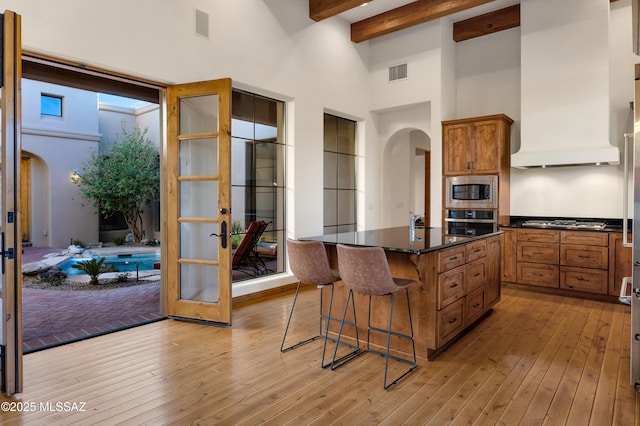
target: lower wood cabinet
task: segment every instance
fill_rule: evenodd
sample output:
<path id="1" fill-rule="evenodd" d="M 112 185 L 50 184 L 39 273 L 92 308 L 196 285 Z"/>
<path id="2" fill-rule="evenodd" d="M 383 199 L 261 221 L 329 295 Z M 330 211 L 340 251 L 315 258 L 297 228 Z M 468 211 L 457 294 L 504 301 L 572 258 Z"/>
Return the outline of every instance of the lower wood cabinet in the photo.
<path id="1" fill-rule="evenodd" d="M 595 269 L 570 267 L 564 267 L 560 267 L 560 288 L 572 290 L 590 292 L 602 294 L 607 294 L 608 290 L 608 271 Z"/>
<path id="2" fill-rule="evenodd" d="M 559 266 L 555 265 L 542 264 L 522 262 L 518 262 L 517 267 L 517 282 L 523 284 L 531 285 L 554 288 L 559 288 Z"/>
<path id="3" fill-rule="evenodd" d="M 555 288 L 567 294 L 573 291 L 587 298 L 589 294 L 618 297 L 623 276 L 630 276 L 632 258 L 631 249 L 623 246 L 621 232 L 571 231 L 549 229 L 503 228 L 503 249 L 501 279 L 505 282 L 548 288 Z"/>
<path id="4" fill-rule="evenodd" d="M 439 252 L 437 266 L 437 297 L 438 305 L 436 346 L 441 347 L 478 319 L 500 299 L 500 276 L 501 236 L 496 236 Z"/>
<path id="5" fill-rule="evenodd" d="M 461 298 L 451 304 L 438 312 L 438 327 L 439 341 L 445 343 L 450 340 L 462 331 L 465 327 L 465 299 Z"/>
<path id="6" fill-rule="evenodd" d="M 465 325 L 467 326 L 471 324 L 482 315 L 485 311 L 484 307 L 485 293 L 485 288 L 479 288 L 474 291 L 468 294 L 465 299 L 465 314 L 466 312 Z"/>

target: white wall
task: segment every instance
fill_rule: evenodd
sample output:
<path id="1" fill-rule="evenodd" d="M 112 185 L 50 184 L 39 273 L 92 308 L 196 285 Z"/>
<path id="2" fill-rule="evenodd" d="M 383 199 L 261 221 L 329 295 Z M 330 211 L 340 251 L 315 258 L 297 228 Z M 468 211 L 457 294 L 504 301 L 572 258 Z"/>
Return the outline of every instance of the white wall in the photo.
<path id="1" fill-rule="evenodd" d="M 511 169 L 511 215 L 622 218 L 622 165 L 616 166 L 585 166 L 519 170 Z M 457 60 L 457 118 L 502 112 L 513 118 L 511 152 L 516 152 L 520 147 L 520 123 L 524 111 L 520 111 L 521 92 L 520 87 L 521 63 L 520 29 L 518 28 L 458 43 L 456 48 Z M 611 4 L 609 32 L 609 64 L 610 118 L 608 131 L 610 144 L 622 148 L 624 133 L 633 130 L 633 119 L 629 104 L 633 97 L 633 64 L 639 60 L 631 51 L 631 0 L 621 0 Z M 549 90 L 547 95 L 552 96 L 554 91 Z"/>

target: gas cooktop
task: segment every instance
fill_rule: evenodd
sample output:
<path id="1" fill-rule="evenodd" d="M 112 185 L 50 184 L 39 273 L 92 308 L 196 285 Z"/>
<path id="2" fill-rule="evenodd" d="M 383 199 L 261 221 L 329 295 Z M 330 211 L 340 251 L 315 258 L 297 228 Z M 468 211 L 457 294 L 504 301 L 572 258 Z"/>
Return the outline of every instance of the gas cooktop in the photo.
<path id="1" fill-rule="evenodd" d="M 579 229 L 593 229 L 598 230 L 603 229 L 607 226 L 606 222 L 571 220 L 566 220 L 528 220 L 522 223 L 522 227 L 549 228 Z"/>

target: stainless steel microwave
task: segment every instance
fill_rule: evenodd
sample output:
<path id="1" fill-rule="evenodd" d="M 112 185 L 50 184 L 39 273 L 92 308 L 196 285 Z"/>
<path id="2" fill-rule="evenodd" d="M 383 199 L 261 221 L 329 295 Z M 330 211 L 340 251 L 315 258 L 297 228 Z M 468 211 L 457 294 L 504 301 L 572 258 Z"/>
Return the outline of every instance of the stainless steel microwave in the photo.
<path id="1" fill-rule="evenodd" d="M 471 176 L 446 177 L 446 208 L 477 209 L 496 209 L 498 206 L 498 177 L 490 175 L 482 176 Z"/>

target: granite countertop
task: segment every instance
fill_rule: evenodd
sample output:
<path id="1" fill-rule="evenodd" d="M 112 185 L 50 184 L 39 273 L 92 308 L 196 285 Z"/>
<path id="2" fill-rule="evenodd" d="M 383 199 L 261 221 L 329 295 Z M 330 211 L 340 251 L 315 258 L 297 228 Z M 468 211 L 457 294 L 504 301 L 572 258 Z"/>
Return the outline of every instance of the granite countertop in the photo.
<path id="1" fill-rule="evenodd" d="M 388 251 L 411 253 L 416 254 L 439 250 L 444 248 L 466 243 L 493 235 L 499 234 L 499 232 L 481 235 L 473 237 L 456 238 L 451 241 L 445 240 L 444 233 L 442 228 L 432 228 L 416 227 L 415 235 L 416 239 L 412 242 L 410 238 L 409 226 L 405 226 L 364 231 L 340 233 L 313 237 L 300 238 L 300 240 L 318 240 L 323 242 L 328 245 L 342 244 L 358 246 L 374 247 L 381 247 Z"/>
<path id="2" fill-rule="evenodd" d="M 509 223 L 499 224 L 499 227 L 508 228 L 546 229 L 552 229 L 578 231 L 605 232 L 622 232 L 622 219 L 600 218 L 587 218 L 565 217 L 535 216 L 511 216 Z M 547 221 L 562 220 L 574 220 L 580 222 L 602 222 L 606 224 L 605 228 L 597 229 L 575 227 L 577 228 L 571 228 L 559 226 L 530 227 L 521 225 L 525 222 L 531 220 L 543 220 Z M 629 221 L 629 229 L 631 229 L 631 224 Z"/>

